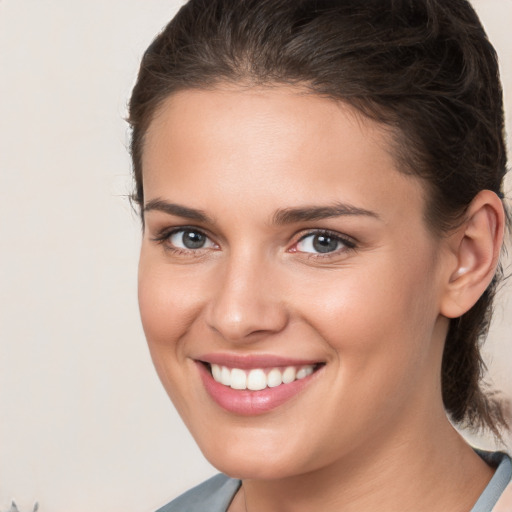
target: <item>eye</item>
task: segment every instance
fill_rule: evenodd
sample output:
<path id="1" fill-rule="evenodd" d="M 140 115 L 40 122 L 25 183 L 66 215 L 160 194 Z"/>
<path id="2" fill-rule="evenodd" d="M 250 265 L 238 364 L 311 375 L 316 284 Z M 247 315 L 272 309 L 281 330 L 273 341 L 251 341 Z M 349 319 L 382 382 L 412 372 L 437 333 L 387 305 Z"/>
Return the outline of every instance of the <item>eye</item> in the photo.
<path id="1" fill-rule="evenodd" d="M 178 249 L 195 250 L 216 247 L 214 243 L 203 233 L 197 230 L 191 229 L 180 229 L 172 232 L 168 237 L 169 244 Z"/>
<path id="2" fill-rule="evenodd" d="M 296 250 L 301 252 L 323 254 L 335 252 L 341 249 L 346 248 L 350 249 L 355 247 L 355 244 L 349 240 L 342 237 L 341 236 L 326 232 L 317 232 L 315 233 L 311 233 L 301 238 L 296 245 Z"/>

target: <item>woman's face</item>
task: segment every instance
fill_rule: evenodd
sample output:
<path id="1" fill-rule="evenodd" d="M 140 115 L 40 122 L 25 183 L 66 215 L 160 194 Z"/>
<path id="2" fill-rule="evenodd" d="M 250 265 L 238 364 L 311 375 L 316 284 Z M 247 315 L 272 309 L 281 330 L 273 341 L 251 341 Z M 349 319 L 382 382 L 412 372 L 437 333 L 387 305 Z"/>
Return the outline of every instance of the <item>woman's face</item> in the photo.
<path id="1" fill-rule="evenodd" d="M 147 133 L 143 159 L 145 204 L 145 226 L 139 269 L 139 299 L 143 325 L 156 369 L 167 392 L 207 458 L 224 473 L 243 478 L 276 478 L 321 469 L 408 435 L 420 434 L 442 411 L 439 378 L 442 347 L 447 324 L 439 312 L 449 257 L 443 241 L 432 235 L 424 223 L 424 190 L 419 180 L 399 173 L 391 153 L 389 135 L 377 124 L 356 114 L 349 106 L 291 88 L 247 89 L 227 87 L 215 90 L 178 92 L 161 106 Z"/>

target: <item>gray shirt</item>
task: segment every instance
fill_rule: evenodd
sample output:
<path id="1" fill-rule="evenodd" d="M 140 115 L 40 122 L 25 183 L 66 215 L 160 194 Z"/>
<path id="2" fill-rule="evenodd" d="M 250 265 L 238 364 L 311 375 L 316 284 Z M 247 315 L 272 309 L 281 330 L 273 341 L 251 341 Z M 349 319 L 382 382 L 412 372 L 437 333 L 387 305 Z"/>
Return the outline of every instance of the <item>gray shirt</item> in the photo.
<path id="1" fill-rule="evenodd" d="M 223 474 L 219 474 L 186 492 L 168 504 L 161 508 L 156 512 L 225 512 L 241 485 L 241 481 L 230 478 Z M 478 454 L 489 464 L 497 468 L 491 480 L 473 507 L 470 512 L 490 512 L 511 480 L 512 476 L 512 462 L 509 456 L 500 452 L 491 453 L 477 450 Z"/>

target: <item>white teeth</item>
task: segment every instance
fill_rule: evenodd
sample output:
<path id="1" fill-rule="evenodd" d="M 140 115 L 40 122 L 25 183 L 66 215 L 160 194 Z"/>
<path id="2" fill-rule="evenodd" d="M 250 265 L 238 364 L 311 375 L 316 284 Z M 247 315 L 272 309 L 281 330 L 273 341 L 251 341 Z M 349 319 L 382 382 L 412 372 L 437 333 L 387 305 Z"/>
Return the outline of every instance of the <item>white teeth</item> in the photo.
<path id="1" fill-rule="evenodd" d="M 222 366 L 221 371 L 221 377 L 220 381 L 223 385 L 228 386 L 232 385 L 231 384 L 231 371 L 227 368 Z"/>
<path id="2" fill-rule="evenodd" d="M 233 389 L 240 390 L 248 389 L 252 391 L 264 390 L 267 387 L 273 388 L 283 384 L 288 384 L 296 380 L 305 378 L 314 372 L 315 365 L 311 365 L 298 367 L 291 366 L 287 367 L 283 370 L 279 368 L 273 368 L 269 370 L 257 369 L 246 370 L 235 368 L 230 368 L 211 363 L 211 372 L 214 380 Z"/>
<path id="3" fill-rule="evenodd" d="M 212 374 L 214 378 L 217 382 L 221 382 L 221 369 L 219 365 L 213 364 L 212 363 L 211 368 Z"/>
<path id="4" fill-rule="evenodd" d="M 267 379 L 264 371 L 260 369 L 254 369 L 249 372 L 247 379 L 247 388 L 254 391 L 259 390 L 265 389 L 267 386 Z"/>
<path id="5" fill-rule="evenodd" d="M 296 374 L 296 379 L 302 379 L 313 373 L 313 368 L 311 367 L 303 367 L 298 370 Z"/>
<path id="6" fill-rule="evenodd" d="M 247 388 L 247 376 L 243 370 L 235 368 L 231 370 L 231 379 L 230 386 L 234 389 L 242 390 Z"/>
<path id="7" fill-rule="evenodd" d="M 267 378 L 267 383 L 268 387 L 276 387 L 282 384 L 282 375 L 278 368 L 274 368 L 268 373 Z"/>
<path id="8" fill-rule="evenodd" d="M 296 369 L 293 367 L 287 367 L 283 373 L 282 379 L 284 384 L 286 384 L 290 383 L 294 381 L 296 377 Z"/>

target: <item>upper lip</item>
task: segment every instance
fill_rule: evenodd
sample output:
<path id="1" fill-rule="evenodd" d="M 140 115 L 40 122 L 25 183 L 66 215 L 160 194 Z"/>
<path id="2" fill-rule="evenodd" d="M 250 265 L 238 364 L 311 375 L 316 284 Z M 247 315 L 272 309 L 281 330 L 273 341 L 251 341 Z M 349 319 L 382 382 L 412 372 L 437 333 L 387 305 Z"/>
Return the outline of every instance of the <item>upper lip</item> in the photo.
<path id="1" fill-rule="evenodd" d="M 255 354 L 245 355 L 225 353 L 209 353 L 196 358 L 197 360 L 209 364 L 215 364 L 232 368 L 247 369 L 266 368 L 292 366 L 304 366 L 321 364 L 322 361 L 310 359 L 300 359 L 267 354 Z"/>

